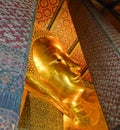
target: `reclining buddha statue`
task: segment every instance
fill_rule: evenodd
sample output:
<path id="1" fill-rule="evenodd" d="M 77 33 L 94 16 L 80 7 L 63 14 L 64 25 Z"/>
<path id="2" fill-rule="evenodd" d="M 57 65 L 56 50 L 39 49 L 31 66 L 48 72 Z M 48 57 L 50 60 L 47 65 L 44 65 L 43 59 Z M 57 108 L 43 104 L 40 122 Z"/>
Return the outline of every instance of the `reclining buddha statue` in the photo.
<path id="1" fill-rule="evenodd" d="M 95 105 L 95 104 L 88 101 L 84 99 L 84 93 L 87 91 L 85 87 L 84 82 L 81 77 L 80 74 L 80 68 L 79 64 L 78 64 L 70 58 L 68 54 L 65 53 L 60 45 L 59 41 L 57 39 L 52 33 L 48 31 L 35 28 L 33 34 L 28 65 L 27 73 L 26 78 L 26 85 L 32 88 L 44 99 L 52 104 L 65 115 L 72 119 L 74 123 L 82 128 L 89 127 L 94 125 L 98 122 L 99 118 L 99 110 Z"/>

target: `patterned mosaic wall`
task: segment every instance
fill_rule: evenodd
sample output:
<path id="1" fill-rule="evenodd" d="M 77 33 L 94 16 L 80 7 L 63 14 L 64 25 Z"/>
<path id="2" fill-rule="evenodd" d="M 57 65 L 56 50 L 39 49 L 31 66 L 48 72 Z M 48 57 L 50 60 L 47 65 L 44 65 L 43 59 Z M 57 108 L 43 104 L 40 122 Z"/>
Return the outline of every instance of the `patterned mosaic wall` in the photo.
<path id="1" fill-rule="evenodd" d="M 22 1 L 16 0 L 6 0 L 2 1 L 0 0 L 0 129 L 3 130 L 13 130 L 17 129 L 17 123 L 19 116 L 19 111 L 21 103 L 21 97 L 23 89 L 25 78 L 25 73 L 27 64 L 27 60 L 29 49 L 30 39 L 31 41 L 32 26 L 34 19 L 35 8 L 38 1 L 34 0 L 20 0 Z"/>
<path id="2" fill-rule="evenodd" d="M 120 124 L 120 49 L 119 51 L 120 45 L 120 35 L 109 23 L 109 22 L 104 19 L 94 8 L 89 2 L 85 0 L 84 2 L 78 1 L 70 1 L 70 2 L 69 6 L 72 18 L 74 22 L 79 39 L 80 39 L 82 48 L 86 58 L 87 63 L 91 73 L 95 86 L 103 111 L 106 118 L 109 129 L 111 129 L 116 126 Z M 76 6 L 71 6 L 74 4 Z M 80 12 L 78 13 L 75 12 Z"/>
<path id="3" fill-rule="evenodd" d="M 52 105 L 39 98 L 35 97 L 31 94 L 30 93 L 27 97 L 26 102 L 24 107 L 23 112 L 21 116 L 21 119 L 19 123 L 19 130 L 24 130 L 22 129 L 29 130 L 63 130 L 63 117 L 62 113 L 58 110 Z"/>

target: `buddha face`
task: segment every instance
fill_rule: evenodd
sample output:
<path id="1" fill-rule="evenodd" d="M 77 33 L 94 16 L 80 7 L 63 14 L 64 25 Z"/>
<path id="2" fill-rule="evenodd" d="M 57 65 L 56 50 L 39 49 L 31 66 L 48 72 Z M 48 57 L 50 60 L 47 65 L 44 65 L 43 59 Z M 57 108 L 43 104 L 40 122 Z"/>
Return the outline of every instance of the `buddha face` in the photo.
<path id="1" fill-rule="evenodd" d="M 50 36 L 49 37 L 45 37 L 37 39 L 33 44 L 33 60 L 36 68 L 45 86 L 49 89 L 50 93 L 57 95 L 58 98 L 59 96 L 59 99 L 65 102 L 66 101 L 72 102 L 70 101 L 74 99 L 75 98 L 79 98 L 77 97 L 81 96 L 84 91 L 85 88 L 83 82 L 80 77 L 80 76 L 75 73 L 71 71 L 71 67 L 77 68 L 79 66 L 74 62 L 72 61 L 68 55 L 64 53 L 59 44 L 59 43 L 54 37 Z"/>
<path id="2" fill-rule="evenodd" d="M 43 96 L 45 95 L 46 100 L 47 100 L 55 106 L 63 113 L 70 117 L 71 118 L 73 118 L 83 126 L 86 122 L 87 121 L 88 126 L 92 125 L 96 123 L 98 119 L 99 114 L 95 114 L 98 113 L 98 110 L 94 108 L 91 104 L 82 99 L 82 94 L 84 93 L 85 89 L 84 84 L 78 72 L 80 68 L 78 64 L 73 61 L 62 49 L 59 44 L 59 40 L 58 42 L 54 37 L 50 36 L 46 37 L 39 38 L 32 43 L 32 45 L 29 60 L 27 74 L 26 83 L 39 93 L 39 94 Z M 94 116 L 94 115 L 98 115 L 98 116 Z"/>

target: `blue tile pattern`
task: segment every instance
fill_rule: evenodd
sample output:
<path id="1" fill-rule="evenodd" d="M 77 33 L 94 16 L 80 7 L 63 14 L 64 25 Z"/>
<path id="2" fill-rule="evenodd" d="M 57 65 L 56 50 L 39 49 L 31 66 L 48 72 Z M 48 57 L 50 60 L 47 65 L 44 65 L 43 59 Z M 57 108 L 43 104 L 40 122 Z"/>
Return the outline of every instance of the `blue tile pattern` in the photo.
<path id="1" fill-rule="evenodd" d="M 0 130 L 17 130 L 17 125 L 18 115 L 12 111 L 5 109 L 0 108 Z"/>
<path id="2" fill-rule="evenodd" d="M 13 130 L 17 129 L 17 125 L 18 123 L 20 106 L 21 102 L 21 98 L 23 90 L 25 79 L 26 70 L 29 51 L 34 20 L 36 7 L 37 5 L 37 0 L 0 0 L 0 130 Z"/>

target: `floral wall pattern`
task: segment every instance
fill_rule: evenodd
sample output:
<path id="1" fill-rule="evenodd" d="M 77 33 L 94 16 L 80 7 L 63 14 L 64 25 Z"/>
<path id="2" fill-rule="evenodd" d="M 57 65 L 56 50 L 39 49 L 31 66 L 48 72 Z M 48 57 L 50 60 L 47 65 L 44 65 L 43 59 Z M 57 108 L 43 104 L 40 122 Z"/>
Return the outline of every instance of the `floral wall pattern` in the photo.
<path id="1" fill-rule="evenodd" d="M 38 4 L 36 12 L 36 22 L 42 26 L 42 27 L 47 28 L 48 25 L 50 21 L 53 16 L 53 14 L 54 14 L 57 7 L 60 1 L 61 0 L 38 0 Z"/>

